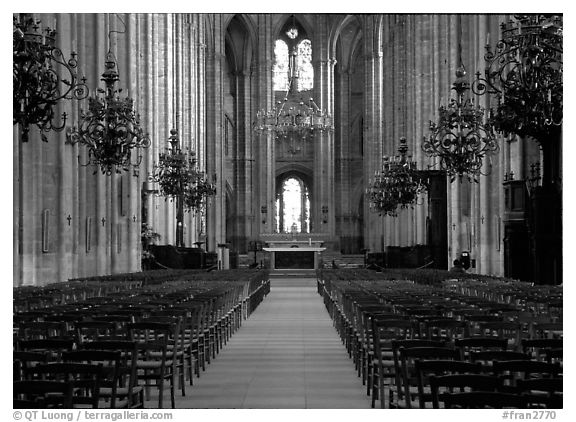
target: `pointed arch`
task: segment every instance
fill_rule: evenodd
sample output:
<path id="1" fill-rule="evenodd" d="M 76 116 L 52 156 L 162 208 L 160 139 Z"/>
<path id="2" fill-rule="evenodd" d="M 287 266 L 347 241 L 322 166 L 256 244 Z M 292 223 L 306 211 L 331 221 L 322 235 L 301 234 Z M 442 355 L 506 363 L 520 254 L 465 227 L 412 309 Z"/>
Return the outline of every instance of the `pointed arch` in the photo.
<path id="1" fill-rule="evenodd" d="M 273 27 L 272 32 L 274 39 L 276 39 L 282 36 L 282 30 L 289 20 L 291 20 L 293 15 L 298 24 L 302 27 L 309 38 L 313 36 L 314 31 L 313 24 L 308 20 L 308 16 L 301 15 L 297 14 L 279 14 L 279 19 Z"/>

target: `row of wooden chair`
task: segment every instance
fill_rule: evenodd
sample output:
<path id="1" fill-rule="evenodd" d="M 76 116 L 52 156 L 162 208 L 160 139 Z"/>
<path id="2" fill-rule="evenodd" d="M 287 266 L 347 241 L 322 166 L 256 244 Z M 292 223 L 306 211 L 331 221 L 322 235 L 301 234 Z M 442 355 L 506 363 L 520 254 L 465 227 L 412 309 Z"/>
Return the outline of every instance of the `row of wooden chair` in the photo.
<path id="1" fill-rule="evenodd" d="M 71 406 L 143 407 L 144 401 L 150 399 L 150 388 L 158 388 L 158 407 L 163 407 L 164 388 L 169 388 L 171 406 L 175 407 L 175 385 L 178 380 L 183 396 L 187 379 L 193 384 L 194 375 L 198 376 L 215 357 L 269 290 L 269 282 L 262 277 L 258 277 L 256 282 L 221 281 L 205 284 L 180 282 L 166 286 L 158 285 L 153 288 L 131 291 L 129 295 L 118 293 L 105 298 L 91 298 L 63 308 L 59 306 L 15 314 L 14 359 L 15 383 L 38 381 L 64 381 L 46 373 L 37 373 L 43 368 L 55 369 L 72 361 L 84 365 L 97 365 L 100 369 L 98 380 L 92 379 L 94 390 L 80 395 L 81 388 L 74 384 Z M 42 397 L 33 397 L 40 405 L 53 406 Z M 91 403 L 80 403 L 77 398 L 85 396 L 91 398 Z M 23 402 L 27 398 L 20 392 L 14 399 Z M 118 366 L 127 369 L 118 373 Z M 105 353 L 116 353 L 116 358 Z M 76 374 L 75 381 L 81 378 Z"/>
<path id="2" fill-rule="evenodd" d="M 381 407 L 385 406 L 385 389 L 390 393 L 389 405 L 403 396 L 401 370 L 396 352 L 391 345 L 398 340 L 431 342 L 439 341 L 448 347 L 446 353 L 454 360 L 489 363 L 493 361 L 512 359 L 526 361 L 534 359 L 546 360 L 535 364 L 560 364 L 562 360 L 562 324 L 557 314 L 545 316 L 540 306 L 538 316 L 517 302 L 512 303 L 511 298 L 518 298 L 520 289 L 528 290 L 526 286 L 506 290 L 506 294 L 487 296 L 479 297 L 478 289 L 474 290 L 476 296 L 469 296 L 470 291 L 455 289 L 451 286 L 423 286 L 407 281 L 371 280 L 318 279 L 319 293 L 323 295 L 325 304 L 367 390 L 367 394 L 372 396 L 372 405 L 379 398 Z M 411 399 L 403 403 L 410 408 Z M 561 374 L 560 368 L 554 376 Z M 533 300 L 529 306 L 535 306 Z"/>

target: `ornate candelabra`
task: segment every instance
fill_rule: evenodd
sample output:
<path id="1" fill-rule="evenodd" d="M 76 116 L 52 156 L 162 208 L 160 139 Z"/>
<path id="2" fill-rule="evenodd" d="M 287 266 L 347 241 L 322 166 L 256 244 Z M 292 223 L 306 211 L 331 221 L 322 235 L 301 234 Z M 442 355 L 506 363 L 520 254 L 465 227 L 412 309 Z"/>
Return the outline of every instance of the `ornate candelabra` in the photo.
<path id="1" fill-rule="evenodd" d="M 456 93 L 456 98 L 452 98 L 447 106 L 440 106 L 439 111 L 439 117 L 438 122 L 430 122 L 430 136 L 423 139 L 422 148 L 427 155 L 439 157 L 440 163 L 440 168 L 446 171 L 452 182 L 458 175 L 461 179 L 464 175 L 470 180 L 477 181 L 477 175 L 482 174 L 482 164 L 485 156 L 493 154 L 499 149 L 490 123 L 484 123 L 484 109 L 473 104 L 472 100 L 465 95 L 470 86 L 466 79 L 466 70 L 461 63 L 456 72 L 456 78 L 452 88 Z"/>
<path id="2" fill-rule="evenodd" d="M 381 215 L 396 216 L 398 207 L 405 208 L 412 206 L 417 202 L 418 195 L 427 188 L 422 182 L 415 164 L 407 155 L 408 148 L 406 142 L 406 138 L 401 138 L 398 150 L 400 155 L 394 157 L 384 156 L 382 160 L 382 167 L 380 171 L 375 173 L 374 180 L 370 182 L 370 186 L 366 191 L 367 196 L 370 203 L 370 208 Z"/>
<path id="3" fill-rule="evenodd" d="M 205 207 L 205 199 L 216 194 L 216 187 L 209 182 L 204 172 L 197 169 L 197 160 L 194 151 L 185 152 L 180 149 L 177 129 L 171 129 L 169 140 L 170 147 L 163 153 L 159 154 L 159 162 L 154 165 L 151 180 L 159 184 L 159 194 L 167 199 L 176 200 L 177 210 L 177 223 L 176 240 L 177 246 L 184 246 L 183 235 L 183 211 L 200 211 Z"/>
<path id="4" fill-rule="evenodd" d="M 556 133 L 563 120 L 563 17 L 556 15 L 516 15 L 515 19 L 501 24 L 502 38 L 497 42 L 495 50 L 487 42 L 485 57 L 486 65 L 483 77 L 478 71 L 471 89 L 478 94 L 492 94 L 496 96 L 497 102 L 496 108 L 492 112 L 491 120 L 496 129 L 505 133 L 513 133 L 523 136 L 531 136 L 541 143 L 552 133 Z"/>
<path id="5" fill-rule="evenodd" d="M 43 133 L 51 130 L 60 131 L 64 129 L 67 117 L 66 113 L 62 113 L 60 123 L 55 123 L 54 119 L 56 114 L 55 107 L 61 99 L 82 99 L 88 97 L 88 90 L 83 77 L 79 82 L 76 72 L 77 65 L 76 54 L 72 51 L 70 59 L 66 60 L 61 50 L 55 46 L 56 31 L 49 28 L 40 29 L 41 22 L 27 16 L 13 16 L 13 125 L 20 125 L 22 142 L 28 142 L 29 125 L 36 125 L 40 130 L 42 140 L 46 142 L 48 137 Z"/>
<path id="6" fill-rule="evenodd" d="M 81 165 L 92 165 L 99 166 L 103 174 L 110 175 L 113 171 L 119 173 L 132 169 L 136 176 L 142 159 L 139 148 L 147 148 L 150 144 L 150 139 L 140 125 L 139 115 L 135 111 L 133 107 L 133 98 L 120 98 L 121 89 L 116 89 L 115 85 L 119 80 L 119 75 L 116 69 L 117 65 L 114 55 L 109 51 L 106 56 L 105 69 L 101 79 L 105 84 L 105 89 L 97 89 L 98 96 L 90 97 L 88 111 L 82 110 L 78 128 L 73 128 L 68 131 L 68 142 L 73 144 L 78 142 L 88 147 L 88 161 Z M 134 148 L 138 151 L 136 159 L 131 158 Z"/>

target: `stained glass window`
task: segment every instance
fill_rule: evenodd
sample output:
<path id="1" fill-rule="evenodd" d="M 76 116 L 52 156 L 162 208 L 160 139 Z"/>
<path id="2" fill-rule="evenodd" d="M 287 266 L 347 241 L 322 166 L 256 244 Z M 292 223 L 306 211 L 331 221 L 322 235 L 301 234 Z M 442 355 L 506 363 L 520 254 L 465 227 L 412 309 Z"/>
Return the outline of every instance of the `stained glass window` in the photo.
<path id="1" fill-rule="evenodd" d="M 302 91 L 311 90 L 313 87 L 314 72 L 312 62 L 312 49 L 310 40 L 304 38 L 298 45 L 297 68 L 298 66 L 298 91 Z"/>
<path id="2" fill-rule="evenodd" d="M 285 41 L 278 39 L 275 43 L 275 48 L 274 50 L 275 58 L 273 70 L 273 86 L 275 91 L 286 91 L 288 88 L 288 64 L 289 62 L 288 47 Z"/>
<path id="3" fill-rule="evenodd" d="M 310 232 L 310 202 L 307 188 L 302 181 L 293 177 L 284 180 L 282 184 L 282 198 L 277 198 L 276 205 L 276 228 L 277 232 L 290 233 L 306 233 Z"/>

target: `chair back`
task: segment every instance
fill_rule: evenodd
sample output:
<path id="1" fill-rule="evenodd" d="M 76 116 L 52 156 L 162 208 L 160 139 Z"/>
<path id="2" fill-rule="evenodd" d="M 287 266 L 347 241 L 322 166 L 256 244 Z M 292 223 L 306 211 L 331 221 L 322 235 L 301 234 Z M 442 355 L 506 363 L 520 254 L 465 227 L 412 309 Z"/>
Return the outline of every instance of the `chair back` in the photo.
<path id="1" fill-rule="evenodd" d="M 73 384 L 69 382 L 42 380 L 24 380 L 13 382 L 13 408 L 17 409 L 36 408 L 72 408 Z"/>
<path id="2" fill-rule="evenodd" d="M 450 407 L 445 401 L 447 395 L 455 391 L 460 392 L 481 391 L 485 392 L 488 391 L 495 392 L 501 387 L 501 381 L 498 377 L 480 374 L 452 374 L 440 376 L 431 375 L 429 378 L 431 394 L 433 408 L 440 408 L 440 403 L 444 401 L 445 407 Z"/>

